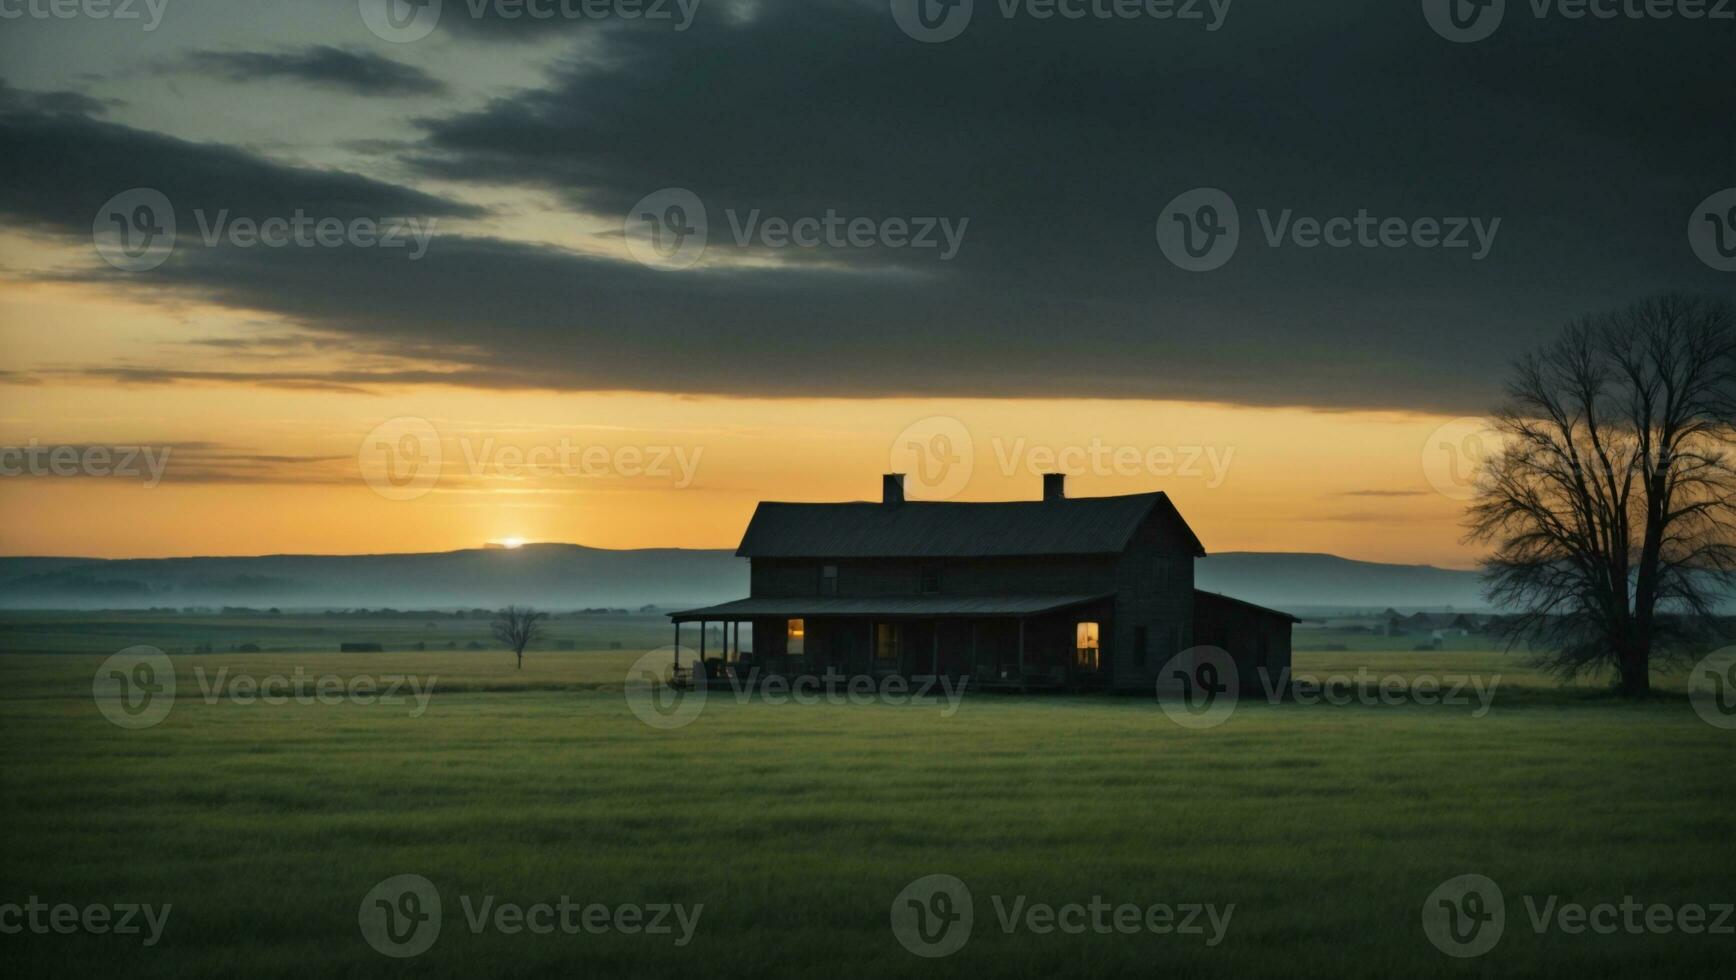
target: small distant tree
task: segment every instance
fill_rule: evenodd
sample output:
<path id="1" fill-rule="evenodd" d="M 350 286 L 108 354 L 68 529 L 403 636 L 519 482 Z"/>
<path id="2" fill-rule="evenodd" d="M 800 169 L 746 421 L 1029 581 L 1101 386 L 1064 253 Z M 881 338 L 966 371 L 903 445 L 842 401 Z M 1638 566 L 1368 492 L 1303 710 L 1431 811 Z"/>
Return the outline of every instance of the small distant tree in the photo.
<path id="1" fill-rule="evenodd" d="M 1548 667 L 1567 677 L 1608 666 L 1616 671 L 1623 694 L 1647 694 L 1652 664 L 1682 658 L 1715 634 L 1718 601 L 1736 571 L 1736 311 L 1726 304 L 1672 293 L 1571 324 L 1555 342 L 1517 362 L 1506 406 L 1493 417 L 1501 449 L 1484 463 L 1467 521 L 1471 539 L 1494 545 L 1484 570 L 1491 599 L 1518 614 L 1500 619 L 1498 627 L 1510 643 L 1524 641 Z"/>
<path id="2" fill-rule="evenodd" d="M 546 613 L 537 611 L 531 608 L 513 605 L 500 610 L 491 624 L 494 637 L 515 653 L 517 669 L 522 669 L 523 654 L 526 648 L 544 635 L 542 624 L 547 617 Z"/>

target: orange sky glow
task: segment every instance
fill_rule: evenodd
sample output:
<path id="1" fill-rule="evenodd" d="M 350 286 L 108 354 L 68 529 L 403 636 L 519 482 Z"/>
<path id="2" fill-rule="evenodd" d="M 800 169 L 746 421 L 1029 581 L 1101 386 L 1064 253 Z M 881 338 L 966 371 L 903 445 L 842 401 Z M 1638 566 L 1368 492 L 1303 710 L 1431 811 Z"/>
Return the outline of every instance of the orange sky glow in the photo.
<path id="1" fill-rule="evenodd" d="M 912 470 L 911 497 L 982 500 L 1032 498 L 1046 469 L 1067 471 L 1075 496 L 1167 490 L 1211 550 L 1318 551 L 1371 560 L 1469 567 L 1477 554 L 1460 540 L 1463 504 L 1438 432 L 1447 418 L 1410 413 L 1238 407 L 1173 401 L 986 399 L 764 399 L 633 393 L 551 393 L 427 385 L 351 390 L 242 381 L 125 383 L 79 369 L 173 363 L 179 368 L 240 373 L 356 369 L 369 357 L 349 349 L 339 358 L 287 324 L 260 323 L 242 312 L 43 281 L 0 283 L 0 354 L 31 374 L 31 383 L 0 384 L 0 447 L 140 446 L 163 461 L 162 474 L 88 476 L 8 471 L 0 480 L 0 554 L 116 557 L 437 551 L 514 538 L 609 547 L 734 547 L 757 500 L 870 500 L 884 471 Z M 389 470 L 406 425 L 418 434 L 419 485 L 407 493 L 390 489 Z M 223 347 L 223 340 L 277 332 L 294 340 L 269 354 Z M 20 262 L 26 243 L 0 239 L 0 252 Z M 945 487 L 922 475 L 948 456 Z M 57 256 L 36 251 L 29 264 L 51 266 Z"/>

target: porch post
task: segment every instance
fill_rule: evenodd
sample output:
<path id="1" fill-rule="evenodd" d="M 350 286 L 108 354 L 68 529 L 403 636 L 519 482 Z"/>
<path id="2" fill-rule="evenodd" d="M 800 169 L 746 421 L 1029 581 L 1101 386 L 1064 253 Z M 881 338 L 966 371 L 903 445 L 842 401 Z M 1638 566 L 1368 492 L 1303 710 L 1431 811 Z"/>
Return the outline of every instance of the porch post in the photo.
<path id="1" fill-rule="evenodd" d="M 703 619 L 699 620 L 700 626 L 699 661 L 703 665 L 705 659 L 706 645 L 707 621 Z"/>
<path id="2" fill-rule="evenodd" d="M 934 677 L 939 677 L 939 657 L 941 620 L 937 618 L 933 623 L 932 638 L 932 673 Z"/>
<path id="3" fill-rule="evenodd" d="M 674 623 L 674 661 L 675 667 L 679 668 L 681 624 L 677 619 Z"/>
<path id="4" fill-rule="evenodd" d="M 1023 680 L 1025 669 L 1025 620 L 1022 616 L 1018 621 L 1018 668 L 1021 681 Z"/>
<path id="5" fill-rule="evenodd" d="M 969 669 L 973 676 L 976 672 L 979 661 L 979 654 L 978 645 L 980 621 L 973 618 L 971 622 L 971 641 L 970 652 L 971 656 Z"/>

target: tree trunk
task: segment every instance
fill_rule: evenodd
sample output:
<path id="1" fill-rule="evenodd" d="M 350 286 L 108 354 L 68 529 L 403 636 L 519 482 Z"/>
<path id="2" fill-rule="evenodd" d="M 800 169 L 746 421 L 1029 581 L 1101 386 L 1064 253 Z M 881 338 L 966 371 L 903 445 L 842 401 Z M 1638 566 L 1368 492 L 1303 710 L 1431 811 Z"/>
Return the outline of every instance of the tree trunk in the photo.
<path id="1" fill-rule="evenodd" d="M 517 669 L 522 670 L 522 666 L 523 650 L 519 648 L 516 652 L 517 663 L 516 664 Z"/>
<path id="2" fill-rule="evenodd" d="M 1650 650 L 1650 637 L 1641 637 L 1621 653 L 1620 662 L 1621 681 L 1620 688 L 1622 695 L 1635 698 L 1647 696 L 1650 692 L 1649 670 Z"/>

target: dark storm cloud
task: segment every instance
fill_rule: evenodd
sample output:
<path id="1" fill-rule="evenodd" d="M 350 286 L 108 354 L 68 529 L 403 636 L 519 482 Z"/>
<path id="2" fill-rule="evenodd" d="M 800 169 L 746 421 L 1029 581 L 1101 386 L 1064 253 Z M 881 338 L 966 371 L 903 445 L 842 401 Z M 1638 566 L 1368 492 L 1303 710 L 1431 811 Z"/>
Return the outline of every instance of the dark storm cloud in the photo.
<path id="1" fill-rule="evenodd" d="M 395 216 L 474 216 L 482 210 L 355 174 L 286 166 L 234 147 L 186 141 L 97 119 L 81 111 L 46 111 L 44 99 L 58 97 L 9 89 L 0 94 L 0 217 L 39 230 L 88 237 L 100 209 L 112 196 L 135 187 L 154 188 L 168 197 L 189 234 L 193 228 L 192 211 L 215 213 L 227 208 L 230 217 L 284 217 L 300 211 L 343 219 Z"/>
<path id="2" fill-rule="evenodd" d="M 403 384 L 435 384 L 494 389 L 651 390 L 704 394 L 1023 397 L 1036 394 L 1078 397 L 1221 398 L 1250 404 L 1451 408 L 1460 394 L 1443 386 L 1423 385 L 1356 351 L 1320 351 L 1294 357 L 1322 365 L 1312 372 L 1251 370 L 1267 353 L 1247 345 L 1248 323 L 1230 314 L 1218 335 L 1186 350 L 1159 321 L 1143 332 L 1120 328 L 1146 313 L 1127 304 L 1050 302 L 943 278 L 894 280 L 842 271 L 757 269 L 673 274 L 496 239 L 441 235 L 420 260 L 384 250 L 179 248 L 165 265 L 143 273 L 100 272 L 95 281 L 192 296 L 242 309 L 268 311 L 366 347 L 446 362 L 440 369 L 307 371 L 185 369 L 173 367 L 95 367 L 81 376 L 131 384 L 237 384 L 356 392 Z M 998 335 L 956 325 L 973 320 L 1003 325 Z M 1270 342 L 1300 350 L 1276 328 Z M 1049 321 L 1068 323 L 1066 330 L 1035 326 Z M 1307 320 L 1316 334 L 1329 325 Z"/>
<path id="3" fill-rule="evenodd" d="M 448 86 L 426 71 L 370 52 L 348 50 L 327 45 L 316 45 L 292 51 L 197 51 L 188 56 L 185 64 L 190 70 L 232 81 L 263 81 L 286 79 L 335 88 L 363 95 L 384 96 L 443 94 Z"/>
<path id="4" fill-rule="evenodd" d="M 14 88 L 0 78 L 0 112 L 11 110 L 21 110 L 49 114 L 102 115 L 111 107 L 109 103 L 81 93 L 66 91 L 38 92 Z"/>
<path id="5" fill-rule="evenodd" d="M 420 261 L 380 250 L 184 248 L 151 273 L 93 275 L 268 312 L 367 349 L 441 358 L 451 371 L 351 372 L 340 376 L 162 371 L 131 381 L 332 385 L 350 389 L 402 383 L 715 393 L 1196 398 L 1241 403 L 1479 411 L 1498 393 L 1505 360 L 1575 315 L 1672 287 L 1731 293 L 1730 279 L 1696 261 L 1683 232 L 1693 204 L 1736 181 L 1736 89 L 1726 82 L 1731 29 L 1703 22 L 1533 22 L 1520 4 L 1494 39 L 1456 46 L 1431 33 L 1414 3 L 1234 5 L 1220 31 L 1177 22 L 1002 19 L 999 4 L 980 0 L 969 31 L 947 44 L 920 44 L 898 31 L 883 2 L 764 0 L 680 32 L 620 24 L 587 34 L 545 84 L 469 111 L 430 115 L 404 158 L 432 178 L 539 190 L 617 225 L 636 201 L 662 187 L 688 187 L 705 203 L 713 257 L 752 251 L 775 264 L 701 266 L 676 273 L 499 239 L 440 235 Z M 761 216 L 947 217 L 971 222 L 956 260 L 888 248 L 742 249 L 730 241 L 730 222 L 757 210 Z M 1501 220 L 1487 259 L 1442 250 L 1267 247 L 1259 213 Z M 1242 241 L 1233 261 L 1213 272 L 1187 273 L 1167 263 L 1154 240 L 1158 213 L 1175 194 L 1204 185 L 1229 191 L 1241 211 Z M 77 119 L 83 139 L 102 137 L 101 124 Z M 211 157 L 239 151 L 177 144 Z M 370 182 L 375 195 L 416 193 Z"/>
<path id="6" fill-rule="evenodd" d="M 1494 391 L 1505 359 L 1574 314 L 1666 287 L 1729 290 L 1728 280 L 1695 261 L 1682 232 L 1694 203 L 1736 180 L 1736 92 L 1721 65 L 1736 34 L 1706 22 L 1511 22 L 1483 45 L 1454 45 L 1432 34 L 1414 4 L 1235 7 L 1220 32 L 1163 21 L 1066 22 L 1000 18 L 998 5 L 981 3 L 968 31 L 948 44 L 922 45 L 901 34 L 880 4 L 766 1 L 749 20 L 708 19 L 685 35 L 645 30 L 609 32 L 606 58 L 573 61 L 544 87 L 469 112 L 425 120 L 427 146 L 411 158 L 431 176 L 550 189 L 585 209 L 615 216 L 657 187 L 689 187 L 707 204 L 717 248 L 721 214 L 958 215 L 972 222 L 960 257 L 922 285 L 822 305 L 812 323 L 850 356 L 815 361 L 813 386 L 905 388 L 924 369 L 856 355 L 856 329 L 915 322 L 927 348 L 974 352 L 975 379 L 953 364 L 958 388 L 1000 387 L 1013 394 L 1176 392 L 1233 400 L 1476 408 Z M 1488 258 L 1423 250 L 1267 248 L 1258 211 L 1277 214 L 1501 219 Z M 1232 263 L 1205 275 L 1169 266 L 1154 246 L 1154 220 L 1170 197 L 1195 186 L 1223 187 L 1240 204 L 1244 239 Z M 909 260 L 906 252 L 838 250 L 794 255 L 871 268 Z"/>

